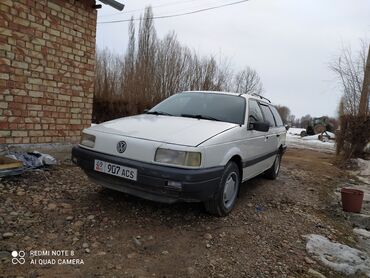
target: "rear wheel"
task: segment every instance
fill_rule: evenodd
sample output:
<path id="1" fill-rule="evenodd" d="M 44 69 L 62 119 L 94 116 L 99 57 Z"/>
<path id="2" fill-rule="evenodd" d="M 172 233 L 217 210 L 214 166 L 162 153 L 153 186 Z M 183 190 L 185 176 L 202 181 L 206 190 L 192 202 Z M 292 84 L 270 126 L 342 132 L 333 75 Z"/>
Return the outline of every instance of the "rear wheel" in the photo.
<path id="1" fill-rule="evenodd" d="M 240 183 L 240 174 L 239 169 L 236 163 L 231 160 L 226 166 L 222 176 L 218 191 L 214 197 L 214 198 L 210 200 L 205 202 L 205 207 L 208 212 L 215 215 L 220 216 L 224 216 L 231 212 L 235 205 L 239 189 Z"/>
<path id="2" fill-rule="evenodd" d="M 265 173 L 265 177 L 269 179 L 276 179 L 279 173 L 281 164 L 281 160 L 282 156 L 280 151 L 276 156 L 274 163 Z"/>

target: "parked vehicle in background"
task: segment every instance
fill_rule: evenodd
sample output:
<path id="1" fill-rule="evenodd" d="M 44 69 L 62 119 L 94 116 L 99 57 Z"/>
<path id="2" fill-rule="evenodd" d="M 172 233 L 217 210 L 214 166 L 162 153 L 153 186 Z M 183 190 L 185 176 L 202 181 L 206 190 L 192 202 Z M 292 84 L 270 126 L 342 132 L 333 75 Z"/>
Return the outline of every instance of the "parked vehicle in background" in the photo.
<path id="1" fill-rule="evenodd" d="M 234 208 L 241 183 L 263 173 L 269 178 L 275 179 L 279 173 L 282 156 L 286 148 L 286 130 L 277 110 L 267 99 L 258 96 L 223 92 L 194 91 L 178 93 L 161 102 L 144 114 L 109 121 L 83 130 L 81 143 L 72 150 L 73 161 L 83 169 L 90 179 L 103 186 L 147 199 L 167 203 L 173 203 L 178 201 L 193 202 L 204 202 L 207 211 L 218 216 L 225 216 Z"/>
<path id="2" fill-rule="evenodd" d="M 308 125 L 306 130 L 306 134 L 301 134 L 302 137 L 308 135 L 322 134 L 323 133 L 326 131 L 330 132 L 334 132 L 334 125 L 330 122 L 330 118 L 326 116 L 321 116 L 323 117 L 318 117 L 312 118 L 312 119 Z"/>

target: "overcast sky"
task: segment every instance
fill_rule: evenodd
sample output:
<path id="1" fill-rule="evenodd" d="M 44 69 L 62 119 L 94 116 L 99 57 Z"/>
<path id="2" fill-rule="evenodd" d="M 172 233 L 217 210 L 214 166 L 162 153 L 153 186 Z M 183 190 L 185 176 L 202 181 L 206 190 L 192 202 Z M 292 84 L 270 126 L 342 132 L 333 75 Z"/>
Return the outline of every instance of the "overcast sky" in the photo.
<path id="1" fill-rule="evenodd" d="M 248 65 L 256 70 L 261 77 L 265 91 L 264 95 L 274 103 L 288 106 L 293 114 L 299 117 L 308 114 L 315 116 L 329 115 L 336 116 L 340 93 L 334 76 L 328 67 L 329 62 L 338 56 L 342 47 L 349 46 L 354 50 L 359 49 L 360 39 L 370 39 L 370 0 L 251 0 L 247 2 L 210 11 L 179 17 L 155 20 L 155 25 L 159 38 L 174 29 L 180 42 L 201 54 L 227 57 L 233 69 L 239 70 Z M 237 0 L 133 0 L 118 0 L 126 5 L 122 13 L 105 5 L 98 11 L 98 22 L 138 17 L 147 5 L 152 5 L 155 16 L 180 13 L 231 3 Z M 97 48 L 109 48 L 118 53 L 124 53 L 127 43 L 128 23 L 117 23 L 113 24 L 98 24 L 97 33 Z"/>

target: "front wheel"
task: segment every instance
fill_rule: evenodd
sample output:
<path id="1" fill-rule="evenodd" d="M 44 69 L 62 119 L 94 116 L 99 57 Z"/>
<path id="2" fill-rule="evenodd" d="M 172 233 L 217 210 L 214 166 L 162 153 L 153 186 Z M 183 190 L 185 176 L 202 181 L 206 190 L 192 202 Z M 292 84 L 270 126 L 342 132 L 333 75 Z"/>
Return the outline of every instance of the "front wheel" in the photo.
<path id="1" fill-rule="evenodd" d="M 239 189 L 240 183 L 240 174 L 239 169 L 236 163 L 231 160 L 226 166 L 222 176 L 218 191 L 215 195 L 213 199 L 205 202 L 205 207 L 208 212 L 215 215 L 220 216 L 225 216 L 231 212 L 235 205 Z"/>
<path id="2" fill-rule="evenodd" d="M 276 179 L 279 173 L 281 164 L 281 160 L 282 156 L 280 152 L 279 152 L 276 156 L 274 163 L 265 173 L 265 177 L 269 179 Z"/>

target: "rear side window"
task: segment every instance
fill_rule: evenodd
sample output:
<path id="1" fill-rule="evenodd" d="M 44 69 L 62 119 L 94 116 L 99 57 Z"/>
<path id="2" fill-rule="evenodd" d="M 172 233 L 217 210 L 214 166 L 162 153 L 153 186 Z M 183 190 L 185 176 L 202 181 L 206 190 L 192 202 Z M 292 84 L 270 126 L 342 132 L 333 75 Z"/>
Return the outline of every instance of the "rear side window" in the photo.
<path id="1" fill-rule="evenodd" d="M 282 126 L 284 125 L 280 115 L 278 111 L 274 106 L 270 106 L 272 112 L 274 116 L 276 123 L 277 126 Z"/>
<path id="2" fill-rule="evenodd" d="M 276 126 L 275 122 L 274 117 L 270 109 L 267 105 L 261 104 L 261 108 L 266 121 L 268 121 L 270 123 L 270 127 L 274 127 Z"/>
<path id="3" fill-rule="evenodd" d="M 252 123 L 259 122 L 263 121 L 263 115 L 260 107 L 257 101 L 251 100 L 249 100 L 249 110 L 248 119 L 248 123 Z"/>

